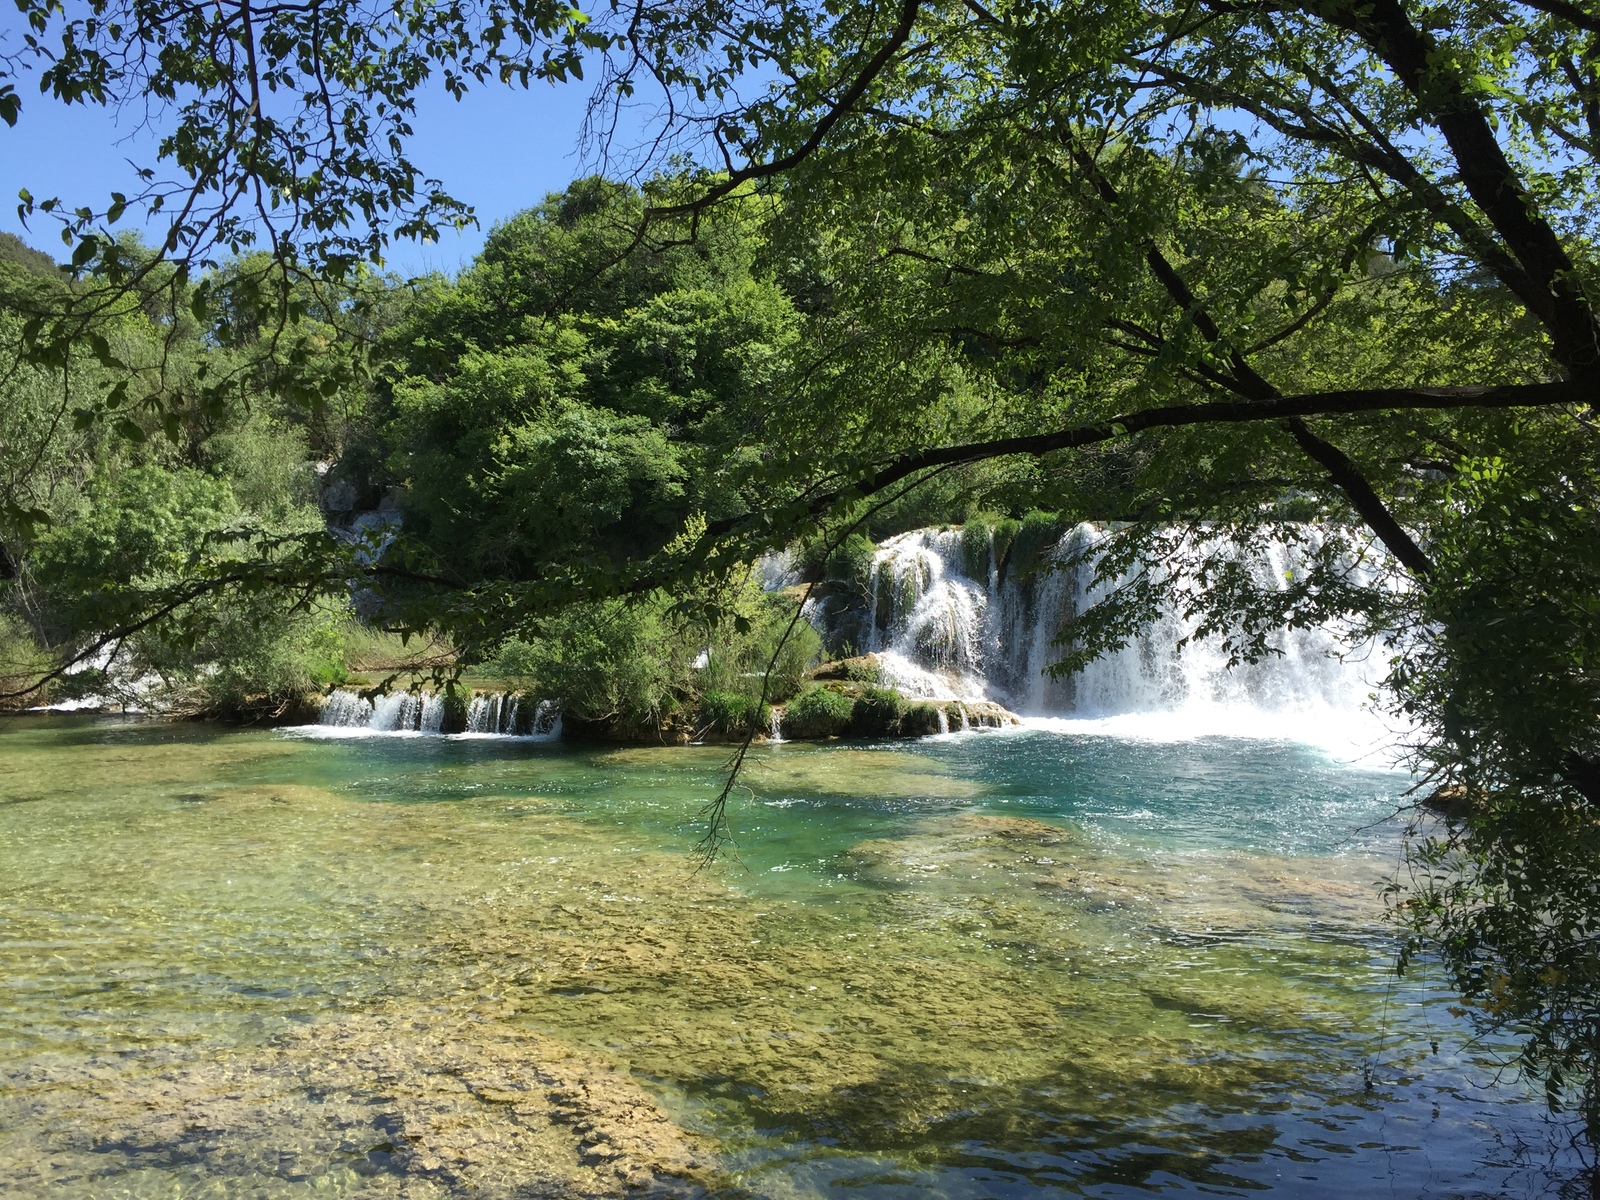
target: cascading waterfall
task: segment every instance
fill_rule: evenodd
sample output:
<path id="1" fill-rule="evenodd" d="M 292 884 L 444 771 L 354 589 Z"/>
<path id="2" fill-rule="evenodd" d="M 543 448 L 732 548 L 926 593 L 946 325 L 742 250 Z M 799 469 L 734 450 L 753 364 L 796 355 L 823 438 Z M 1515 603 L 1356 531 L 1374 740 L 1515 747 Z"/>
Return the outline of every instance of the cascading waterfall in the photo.
<path id="1" fill-rule="evenodd" d="M 887 681 L 909 696 L 976 701 L 989 697 L 992 688 L 985 669 L 993 657 L 985 643 L 988 593 L 962 573 L 961 532 L 945 530 L 918 530 L 886 540 L 874 556 L 869 583 L 870 610 L 863 649 L 878 655 Z"/>
<path id="2" fill-rule="evenodd" d="M 319 726 L 330 729 L 362 730 L 371 732 L 441 734 L 446 730 L 448 703 L 442 694 L 431 692 L 390 693 L 370 701 L 354 691 L 341 689 L 330 694 L 323 703 Z M 560 704 L 549 700 L 533 700 L 516 693 L 476 693 L 466 706 L 464 729 L 459 722 L 453 732 L 488 735 L 531 737 L 547 739 L 560 737 Z"/>
<path id="3" fill-rule="evenodd" d="M 1216 640 L 1194 638 L 1194 623 L 1170 610 L 1120 652 L 1102 658 L 1074 677 L 1056 680 L 1044 672 L 1061 654 L 1051 643 L 1062 624 L 1104 594 L 1093 581 L 1093 550 L 1105 531 L 1082 523 L 1042 552 L 1056 569 L 1001 571 L 992 548 L 976 555 L 960 529 L 920 529 L 888 539 L 877 548 L 866 585 L 868 613 L 851 613 L 850 641 L 858 651 L 875 653 L 887 681 L 909 696 L 960 701 L 995 700 L 1025 717 L 1104 722 L 1171 736 L 1208 732 L 1296 736 L 1358 730 L 1363 738 L 1376 727 L 1366 705 L 1383 663 L 1344 661 L 1337 655 L 1346 647 L 1335 629 L 1283 629 L 1273 641 L 1282 655 L 1230 669 Z M 1286 587 L 1299 557 L 1292 547 L 1274 543 L 1245 562 L 1257 586 Z"/>

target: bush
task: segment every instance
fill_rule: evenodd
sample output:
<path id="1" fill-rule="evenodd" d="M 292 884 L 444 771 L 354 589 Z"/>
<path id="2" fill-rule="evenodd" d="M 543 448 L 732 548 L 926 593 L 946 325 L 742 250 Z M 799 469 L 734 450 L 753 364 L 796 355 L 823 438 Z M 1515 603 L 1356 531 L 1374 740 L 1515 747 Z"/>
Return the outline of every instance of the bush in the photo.
<path id="1" fill-rule="evenodd" d="M 522 639 L 512 638 L 502 644 L 494 656 L 484 661 L 483 668 L 486 673 L 501 677 L 515 678 L 536 676 L 540 653 L 538 647 Z"/>
<path id="2" fill-rule="evenodd" d="M 758 697 L 736 691 L 712 690 L 703 694 L 698 700 L 696 724 L 704 728 L 710 728 L 729 735 L 741 735 L 753 728 L 763 729 L 770 720 L 769 711 L 760 704 Z"/>
<path id="3" fill-rule="evenodd" d="M 539 695 L 562 699 L 564 713 L 579 721 L 604 723 L 635 731 L 651 730 L 679 706 L 679 697 L 688 692 L 694 646 L 658 603 L 629 604 L 615 600 L 570 608 L 542 623 L 536 635 L 517 642 L 507 642 L 494 663 L 507 674 L 537 681 Z"/>
<path id="4" fill-rule="evenodd" d="M 864 591 L 869 584 L 873 562 L 878 548 L 871 540 L 859 533 L 852 533 L 830 553 L 826 561 L 825 574 L 826 578 L 842 582 L 858 590 Z"/>
<path id="5" fill-rule="evenodd" d="M 868 687 L 861 692 L 854 702 L 849 722 L 849 732 L 857 736 L 881 736 L 895 732 L 906 707 L 905 699 L 895 690 L 878 687 Z"/>
<path id="6" fill-rule="evenodd" d="M 1069 523 L 1058 514 L 1034 511 L 1027 514 L 1023 519 L 1011 544 L 1010 569 L 1023 576 L 1037 569 L 1059 542 L 1069 527 Z"/>
<path id="7" fill-rule="evenodd" d="M 899 722 L 899 732 L 904 735 L 913 736 L 926 736 L 941 732 L 940 717 L 940 707 L 930 703 L 916 703 L 907 708 Z"/>
<path id="8" fill-rule="evenodd" d="M 962 531 L 963 566 L 968 578 L 980 581 L 986 580 L 989 572 L 993 525 L 990 519 L 980 515 L 969 519 Z"/>
<path id="9" fill-rule="evenodd" d="M 850 723 L 855 706 L 849 697 L 816 684 L 803 689 L 783 710 L 782 731 L 786 737 L 804 739 L 836 736 L 844 731 Z"/>
<path id="10" fill-rule="evenodd" d="M 994 522 L 991 529 L 991 552 L 1000 574 L 1003 579 L 1009 567 L 1010 556 L 1017 535 L 1021 526 L 1017 520 L 1007 517 Z"/>

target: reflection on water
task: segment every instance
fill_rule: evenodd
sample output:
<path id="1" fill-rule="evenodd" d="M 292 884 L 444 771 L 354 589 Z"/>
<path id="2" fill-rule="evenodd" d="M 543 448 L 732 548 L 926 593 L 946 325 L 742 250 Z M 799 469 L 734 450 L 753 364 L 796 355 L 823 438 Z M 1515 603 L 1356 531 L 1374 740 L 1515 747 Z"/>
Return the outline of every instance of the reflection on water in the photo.
<path id="1" fill-rule="evenodd" d="M 1286 743 L 1132 743 L 1035 731 L 873 747 L 776 746 L 758 756 L 737 816 L 741 863 L 697 876 L 684 856 L 724 752 L 709 749 L 591 750 L 506 740 L 346 739 L 55 718 L 13 723 L 0 732 L 0 1176 L 25 1195 L 612 1195 L 631 1188 L 736 1196 L 1007 1197 L 1164 1191 L 1288 1195 L 1545 1194 L 1575 1167 L 1536 1105 L 1462 1049 L 1462 1032 L 1424 981 L 1391 979 L 1378 888 L 1397 863 L 1391 813 L 1404 779 L 1350 768 Z"/>

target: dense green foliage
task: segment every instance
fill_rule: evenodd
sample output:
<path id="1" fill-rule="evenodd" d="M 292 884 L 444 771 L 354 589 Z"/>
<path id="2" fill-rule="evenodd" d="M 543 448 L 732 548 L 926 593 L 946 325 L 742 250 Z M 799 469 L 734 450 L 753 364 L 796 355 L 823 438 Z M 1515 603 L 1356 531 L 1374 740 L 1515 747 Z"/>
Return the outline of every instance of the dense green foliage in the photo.
<path id="1" fill-rule="evenodd" d="M 834 736 L 844 733 L 849 725 L 854 709 L 854 702 L 850 697 L 820 685 L 807 685 L 786 707 L 783 716 L 783 729 L 786 736 L 794 738 L 816 738 Z"/>
<path id="2" fill-rule="evenodd" d="M 453 284 L 439 284 L 422 295 L 389 341 L 381 411 L 393 478 L 407 482 L 408 530 L 460 578 L 548 579 L 565 571 L 604 571 L 610 563 L 647 557 L 678 537 L 690 516 L 711 520 L 744 511 L 751 501 L 741 475 L 760 446 L 764 404 L 796 333 L 795 311 L 781 290 L 751 272 L 752 237 L 741 235 L 737 213 L 711 224 L 695 243 L 636 255 L 615 271 L 596 270 L 623 250 L 642 203 L 637 193 L 590 179 L 495 230 L 477 264 Z"/>
<path id="3" fill-rule="evenodd" d="M 343 675 L 347 599 L 297 576 L 296 549 L 324 536 L 313 461 L 339 451 L 350 404 L 346 355 L 332 351 L 332 327 L 307 321 L 294 338 L 325 349 L 329 402 L 315 415 L 274 395 L 270 377 L 258 373 L 254 337 L 231 283 L 251 269 L 243 262 L 212 280 L 209 295 L 174 328 L 131 301 L 105 314 L 96 327 L 119 363 L 134 365 L 131 376 L 105 364 L 88 344 L 59 371 L 19 361 L 6 379 L 0 413 L 0 461 L 12 514 L 0 535 L 7 569 L 0 591 L 5 637 L 1 673 L 23 684 L 52 656 L 78 668 L 51 683 L 57 699 L 88 693 L 175 710 L 269 711 Z M 25 306 L 46 292 L 76 289 L 43 255 L 15 253 L 0 262 L 0 291 L 15 308 L 0 312 L 0 334 L 16 341 Z M 199 380 L 228 377 L 228 395 L 207 392 Z M 114 423 L 93 419 L 98 406 L 110 405 Z"/>
<path id="4" fill-rule="evenodd" d="M 817 660 L 820 638 L 805 622 L 785 637 L 794 611 L 777 597 L 759 594 L 749 582 L 735 592 L 718 597 L 724 617 L 711 625 L 658 597 L 642 602 L 613 601 L 575 605 L 507 640 L 483 666 L 494 674 L 517 678 L 538 695 L 560 699 L 569 722 L 601 732 L 652 740 L 671 734 L 740 736 L 751 729 L 767 730 L 766 706 L 787 700 L 799 687 L 803 672 Z"/>

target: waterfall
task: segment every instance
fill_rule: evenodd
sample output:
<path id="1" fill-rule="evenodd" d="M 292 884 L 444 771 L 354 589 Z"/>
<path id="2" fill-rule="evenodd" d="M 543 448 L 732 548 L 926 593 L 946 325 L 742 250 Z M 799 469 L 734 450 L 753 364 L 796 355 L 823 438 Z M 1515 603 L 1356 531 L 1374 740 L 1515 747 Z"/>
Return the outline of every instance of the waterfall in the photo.
<path id="1" fill-rule="evenodd" d="M 372 705 L 354 692 L 341 689 L 328 696 L 323 705 L 320 722 L 323 726 L 345 728 L 364 727 L 369 724 L 372 713 Z"/>
<path id="2" fill-rule="evenodd" d="M 981 700 L 989 694 L 985 632 L 989 600 L 986 590 L 962 573 L 962 536 L 959 530 L 920 530 L 890 538 L 880 545 L 874 557 L 869 578 L 870 615 L 865 649 L 878 655 L 887 680 L 907 695 L 923 698 Z"/>
<path id="3" fill-rule="evenodd" d="M 467 718 L 466 731 L 470 733 L 502 733 L 501 723 L 503 695 L 497 693 L 490 696 L 475 696 L 471 702 Z"/>
<path id="4" fill-rule="evenodd" d="M 418 727 L 421 732 L 437 734 L 441 732 L 445 716 L 445 705 L 443 697 L 435 693 L 426 693 L 424 697 Z"/>
<path id="5" fill-rule="evenodd" d="M 424 691 L 392 693 L 367 700 L 355 691 L 340 688 L 329 695 L 323 702 L 318 728 L 328 732 L 339 730 L 348 732 L 446 734 L 450 704 L 442 693 Z M 460 722 L 448 733 L 556 739 L 561 735 L 560 703 L 553 700 L 535 700 L 517 693 L 475 693 L 466 705 L 464 727 Z"/>
<path id="6" fill-rule="evenodd" d="M 1197 638 L 1194 622 L 1169 609 L 1121 651 L 1098 660 L 1073 678 L 1055 679 L 1044 672 L 1062 653 L 1050 643 L 1063 624 L 1105 594 L 1093 581 L 1095 546 L 1106 534 L 1093 524 L 1081 524 L 1035 550 L 1040 570 L 997 561 L 993 543 L 967 538 L 961 529 L 921 529 L 889 538 L 876 548 L 862 602 L 838 611 L 858 652 L 875 652 L 886 680 L 911 697 L 969 702 L 991 699 L 1026 717 L 1166 736 L 1219 732 L 1318 739 L 1355 730 L 1366 740 L 1377 728 L 1366 703 L 1385 664 L 1343 661 L 1338 653 L 1349 649 L 1335 628 L 1281 629 L 1272 641 L 1282 654 L 1230 669 L 1218 640 Z M 1241 561 L 1256 587 L 1288 587 L 1301 552 L 1276 542 Z M 1320 535 L 1308 533 L 1313 550 Z"/>

